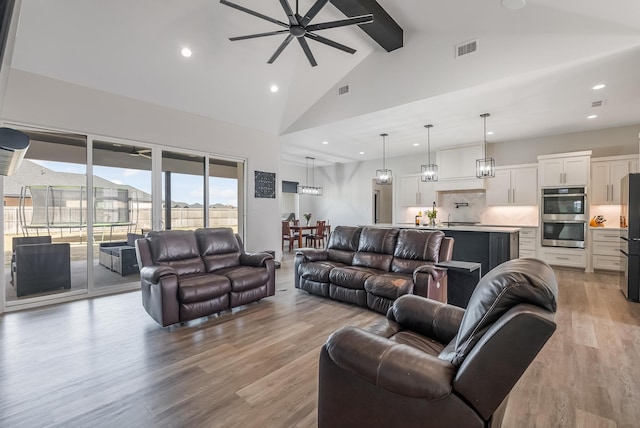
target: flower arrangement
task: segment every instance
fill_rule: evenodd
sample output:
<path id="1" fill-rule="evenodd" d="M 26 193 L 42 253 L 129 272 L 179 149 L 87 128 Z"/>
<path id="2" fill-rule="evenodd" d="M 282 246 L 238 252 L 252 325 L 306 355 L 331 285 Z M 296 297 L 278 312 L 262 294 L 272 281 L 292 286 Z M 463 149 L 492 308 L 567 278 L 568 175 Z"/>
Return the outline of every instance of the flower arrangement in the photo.
<path id="1" fill-rule="evenodd" d="M 426 213 L 427 217 L 431 220 L 434 220 L 437 216 L 437 210 L 433 209 L 430 211 L 426 211 Z"/>
<path id="2" fill-rule="evenodd" d="M 310 213 L 306 213 L 304 215 L 303 213 L 303 217 L 306 219 L 307 225 L 308 225 L 312 216 L 312 214 Z"/>

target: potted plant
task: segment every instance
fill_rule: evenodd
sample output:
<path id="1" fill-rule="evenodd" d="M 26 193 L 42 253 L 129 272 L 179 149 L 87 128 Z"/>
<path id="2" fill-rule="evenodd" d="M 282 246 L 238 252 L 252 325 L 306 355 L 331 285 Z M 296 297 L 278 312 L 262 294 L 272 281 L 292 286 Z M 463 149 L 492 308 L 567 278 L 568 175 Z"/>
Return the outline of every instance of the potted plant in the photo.
<path id="1" fill-rule="evenodd" d="M 436 225 L 436 221 L 435 220 L 437 216 L 437 211 L 434 207 L 432 210 L 428 211 L 426 211 L 426 214 L 429 219 L 429 226 L 434 226 Z"/>

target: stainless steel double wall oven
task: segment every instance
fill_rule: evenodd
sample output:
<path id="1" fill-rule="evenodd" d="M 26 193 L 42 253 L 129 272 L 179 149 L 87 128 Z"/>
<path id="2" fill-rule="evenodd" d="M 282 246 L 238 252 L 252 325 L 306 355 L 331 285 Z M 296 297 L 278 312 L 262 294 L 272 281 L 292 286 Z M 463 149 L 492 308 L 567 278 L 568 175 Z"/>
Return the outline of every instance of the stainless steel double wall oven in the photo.
<path id="1" fill-rule="evenodd" d="M 542 246 L 578 248 L 584 248 L 588 221 L 586 216 L 587 196 L 585 187 L 562 187 L 558 188 L 548 188 L 542 190 Z"/>

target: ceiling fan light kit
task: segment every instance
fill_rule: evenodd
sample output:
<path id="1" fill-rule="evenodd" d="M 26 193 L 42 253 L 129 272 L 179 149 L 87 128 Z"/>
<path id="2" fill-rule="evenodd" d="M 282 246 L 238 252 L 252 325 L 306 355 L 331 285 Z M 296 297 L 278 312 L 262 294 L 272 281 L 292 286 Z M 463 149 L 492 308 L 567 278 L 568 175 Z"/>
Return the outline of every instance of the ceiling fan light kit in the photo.
<path id="1" fill-rule="evenodd" d="M 354 54 L 356 50 L 344 45 L 314 33 L 316 31 L 347 26 L 366 24 L 373 22 L 373 14 L 368 14 L 334 21 L 315 24 L 309 24 L 313 19 L 330 0 L 317 0 L 305 15 L 301 16 L 298 12 L 298 1 L 296 0 L 296 7 L 295 14 L 287 0 L 279 0 L 288 19 L 288 23 L 283 22 L 226 0 L 220 0 L 220 3 L 283 27 L 286 29 L 230 38 L 231 41 L 245 40 L 282 34 L 288 34 L 267 62 L 271 65 L 295 37 L 298 41 L 311 66 L 316 66 L 317 64 L 306 39 L 313 40 L 340 50 L 347 53 Z"/>
<path id="2" fill-rule="evenodd" d="M 487 158 L 486 123 L 486 118 L 490 116 L 489 112 L 479 115 L 483 118 L 484 124 L 484 130 L 483 134 L 484 138 L 483 151 L 483 159 L 476 159 L 476 177 L 482 179 L 487 178 L 491 178 L 495 177 L 495 160 L 492 158 Z"/>

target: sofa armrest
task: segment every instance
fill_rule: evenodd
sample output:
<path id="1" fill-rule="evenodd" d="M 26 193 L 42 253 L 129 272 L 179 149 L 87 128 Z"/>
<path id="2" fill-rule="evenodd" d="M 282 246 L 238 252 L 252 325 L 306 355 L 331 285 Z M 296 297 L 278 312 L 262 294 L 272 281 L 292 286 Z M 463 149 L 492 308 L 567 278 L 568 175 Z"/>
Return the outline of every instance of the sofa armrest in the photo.
<path id="1" fill-rule="evenodd" d="M 309 248 L 305 248 L 303 249 L 299 249 L 296 253 L 296 259 L 300 259 L 301 262 L 306 262 L 323 261 L 328 260 L 328 254 L 326 250 Z"/>
<path id="2" fill-rule="evenodd" d="M 387 313 L 387 318 L 397 322 L 404 328 L 418 333 L 436 340 L 442 343 L 449 343 L 456 335 L 459 329 L 465 311 L 461 308 L 433 300 L 413 295 L 404 295 L 397 299 Z"/>
<path id="3" fill-rule="evenodd" d="M 446 278 L 447 272 L 447 268 L 437 267 L 431 263 L 417 267 L 413 272 L 414 294 L 443 302 L 447 302 L 447 282 Z"/>
<path id="4" fill-rule="evenodd" d="M 399 395 L 430 400 L 442 399 L 451 393 L 453 378 L 457 369 L 450 363 L 406 345 L 395 342 L 354 327 L 345 327 L 331 334 L 325 345 L 328 354 L 335 364 L 341 368 L 357 375 L 376 386 Z"/>
<path id="5" fill-rule="evenodd" d="M 154 265 L 140 268 L 140 275 L 142 280 L 153 284 L 158 283 L 159 279 L 166 276 L 173 275 L 178 276 L 177 271 L 173 268 L 169 266 L 163 265 Z"/>
<path id="6" fill-rule="evenodd" d="M 264 252 L 257 253 L 242 253 L 240 256 L 240 264 L 244 266 L 261 267 L 266 267 L 266 259 L 273 259 L 273 256 L 271 254 Z"/>

